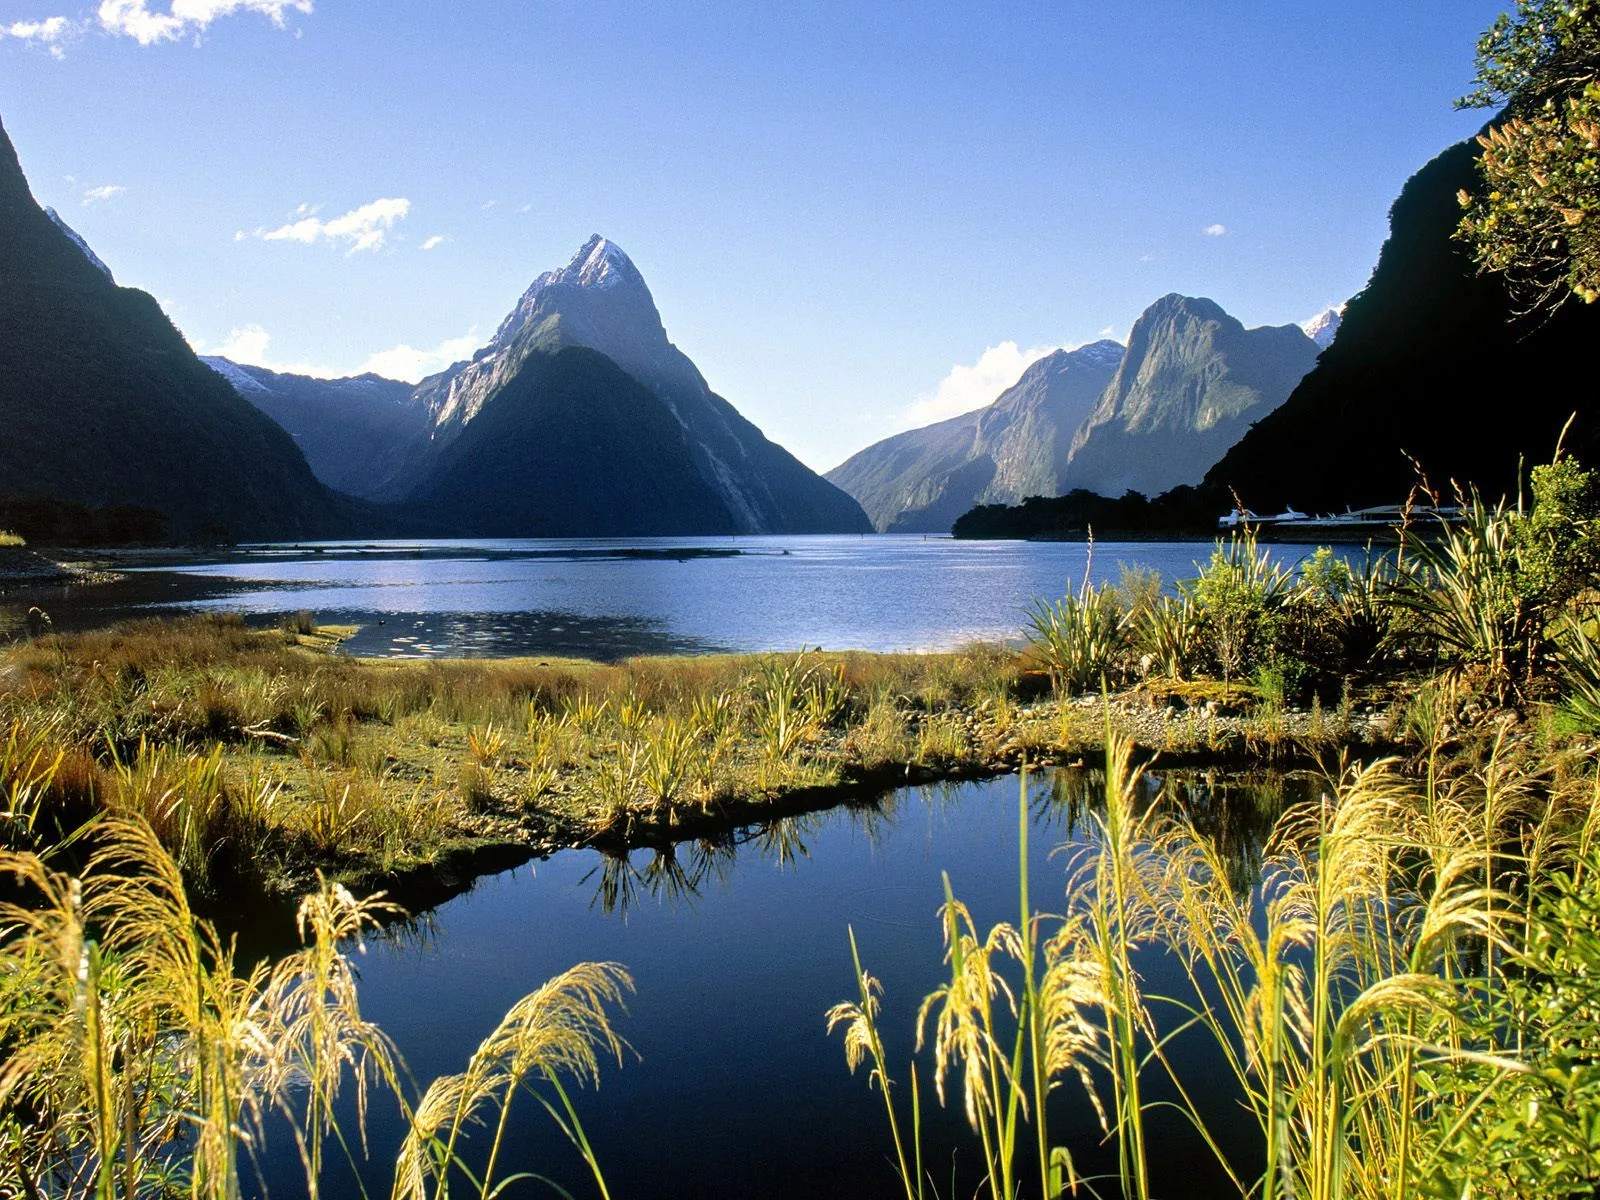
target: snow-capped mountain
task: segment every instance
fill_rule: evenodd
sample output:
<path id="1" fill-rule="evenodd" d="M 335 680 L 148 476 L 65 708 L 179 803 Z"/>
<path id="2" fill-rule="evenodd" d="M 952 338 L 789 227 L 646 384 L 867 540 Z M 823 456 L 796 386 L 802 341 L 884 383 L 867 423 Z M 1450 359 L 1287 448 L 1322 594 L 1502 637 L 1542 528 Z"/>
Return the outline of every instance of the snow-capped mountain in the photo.
<path id="1" fill-rule="evenodd" d="M 1342 306 L 1338 309 L 1331 308 L 1302 325 L 1303 330 L 1320 349 L 1326 349 L 1333 341 L 1342 322 Z"/>

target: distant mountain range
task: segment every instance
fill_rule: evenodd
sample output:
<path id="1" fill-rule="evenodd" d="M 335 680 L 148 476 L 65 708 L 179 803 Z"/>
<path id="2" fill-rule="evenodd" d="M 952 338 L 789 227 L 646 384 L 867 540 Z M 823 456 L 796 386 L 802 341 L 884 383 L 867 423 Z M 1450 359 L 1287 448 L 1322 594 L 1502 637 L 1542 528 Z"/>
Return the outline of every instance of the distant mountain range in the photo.
<path id="1" fill-rule="evenodd" d="M 200 360 L 228 381 L 239 394 L 287 431 L 301 450 L 318 479 L 336 490 L 371 499 L 379 498 L 384 483 L 398 469 L 401 450 L 425 439 L 429 426 L 425 407 L 414 400 L 414 385 L 370 374 L 336 379 L 314 378 L 235 363 L 223 357 L 202 356 Z"/>
<path id="2" fill-rule="evenodd" d="M 1210 300 L 1171 294 L 1153 303 L 1135 322 L 1126 348 L 1107 340 L 1040 360 L 989 407 L 873 444 L 826 475 L 857 498 L 880 531 L 946 532 L 961 514 L 978 504 L 1016 504 L 1029 496 L 1056 496 L 1080 488 L 1114 498 L 1130 490 L 1153 496 L 1175 486 L 1196 484 L 1254 422 L 1280 404 L 1316 361 L 1318 345 L 1295 325 L 1248 329 Z"/>
<path id="3" fill-rule="evenodd" d="M 1069 528 L 1121 518 L 1142 531 L 1179 517 L 1189 526 L 1238 495 L 1260 512 L 1401 501 L 1422 470 L 1436 487 L 1469 479 L 1496 496 L 1517 486 L 1519 465 L 1546 460 L 1567 417 L 1578 414 L 1566 446 L 1591 462 L 1600 461 L 1600 379 L 1593 370 L 1600 307 L 1576 304 L 1521 317 L 1497 277 L 1480 275 L 1454 236 L 1458 191 L 1478 187 L 1475 143 L 1456 145 L 1414 175 L 1391 210 L 1391 233 L 1367 288 L 1347 305 L 1300 326 L 1246 329 L 1211 300 L 1169 294 L 1139 316 L 1125 348 L 1107 341 L 1043 357 L 986 408 L 873 444 L 821 478 L 767 439 L 718 394 L 668 338 L 644 277 L 616 245 L 596 235 L 562 268 L 538 276 L 482 350 L 415 386 L 374 376 L 322 381 L 195 355 L 148 294 L 116 285 L 111 271 L 59 215 L 38 206 L 0 125 L 0 502 L 66 526 L 166 528 L 173 537 L 290 538 L 412 532 L 542 536 L 943 530 L 974 505 L 985 505 L 985 529 L 1008 527 L 1001 505 L 1068 492 Z M 1029 529 L 1056 528 L 1051 502 L 1033 503 Z M 1115 509 L 1126 490 L 1164 499 Z"/>
<path id="4" fill-rule="evenodd" d="M 693 363 L 670 342 L 643 276 L 620 248 L 596 234 L 564 268 L 539 275 L 483 349 L 414 387 L 373 376 L 331 380 L 279 374 L 218 359 L 206 360 L 246 398 L 291 431 L 323 481 L 396 508 L 410 520 L 441 522 L 476 534 L 544 536 L 703 533 L 794 533 L 865 532 L 871 527 L 856 502 L 801 464 L 711 391 Z"/>
<path id="5" fill-rule="evenodd" d="M 109 268 L 59 216 L 34 202 L 10 140 L 0 129 L 0 500 L 43 521 L 105 525 L 93 512 L 132 509 L 143 515 L 118 521 L 148 530 L 165 522 L 172 537 L 291 538 L 401 532 L 530 535 L 865 532 L 871 526 L 856 502 L 771 442 L 708 386 L 694 364 L 669 342 L 645 281 L 621 249 L 597 235 L 562 269 L 540 276 L 482 351 L 415 387 L 373 375 L 326 381 L 196 356 L 148 294 L 116 286 Z"/>
<path id="6" fill-rule="evenodd" d="M 162 514 L 172 536 L 291 537 L 329 535 L 380 522 L 363 506 L 318 482 L 290 437 L 201 363 L 152 298 L 142 291 L 116 286 L 108 269 L 59 218 L 42 210 L 32 196 L 10 140 L 0 125 L 0 498 L 101 508 L 134 507 Z"/>
<path id="7" fill-rule="evenodd" d="M 1123 358 L 1123 346 L 1107 339 L 1071 351 L 1059 350 L 1035 362 L 989 406 L 925 427 L 895 435 L 862 450 L 824 476 L 857 499 L 880 532 L 945 532 L 964 511 L 979 503 L 1015 504 L 1030 494 L 1058 494 L 1067 471 L 1072 432 L 1086 419 Z"/>

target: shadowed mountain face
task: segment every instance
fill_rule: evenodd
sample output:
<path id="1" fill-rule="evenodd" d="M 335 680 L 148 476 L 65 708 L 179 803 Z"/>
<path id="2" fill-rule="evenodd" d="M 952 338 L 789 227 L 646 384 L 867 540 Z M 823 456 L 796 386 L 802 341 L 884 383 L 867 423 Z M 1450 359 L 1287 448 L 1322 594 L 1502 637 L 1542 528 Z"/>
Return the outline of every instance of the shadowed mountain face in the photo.
<path id="1" fill-rule="evenodd" d="M 602 354 L 582 347 L 568 347 L 531 356 L 497 389 L 475 417 L 437 447 L 430 470 L 407 500 L 418 511 L 449 515 L 450 523 L 478 534 L 496 536 L 604 536 L 742 532 L 719 490 L 700 473 L 684 427 L 658 397 Z"/>
<path id="2" fill-rule="evenodd" d="M 1249 425 L 1281 404 L 1315 363 L 1319 347 L 1296 325 L 1247 329 L 1212 301 L 1173 294 L 1156 301 L 1135 322 L 1124 358 L 1096 407 L 1073 438 L 1066 484 L 1113 498 L 1131 490 L 1152 496 L 1177 486 L 1198 483 L 1213 464 L 1243 436 Z"/>
<path id="3" fill-rule="evenodd" d="M 319 483 L 289 436 L 201 362 L 149 295 L 117 285 L 80 242 L 34 202 L 10 139 L 0 127 L 0 495 L 45 498 L 93 507 L 136 506 L 165 513 L 172 535 L 225 532 L 240 538 L 296 537 L 347 532 L 370 515 Z"/>
<path id="4" fill-rule="evenodd" d="M 542 458 L 546 446 L 586 447 L 593 456 L 572 464 L 560 474 L 580 489 L 589 481 L 649 476 L 683 485 L 679 504 L 664 491 L 616 486 L 609 498 L 546 490 L 540 523 L 546 531 L 588 531 L 598 523 L 619 532 L 835 533 L 868 531 L 871 526 L 855 501 L 771 442 L 725 400 L 711 392 L 694 364 L 669 342 L 645 281 L 621 249 L 597 236 L 582 247 L 566 268 L 541 275 L 502 323 L 491 343 L 465 362 L 420 383 L 415 394 L 432 423 L 427 441 L 378 487 L 378 494 L 452 518 L 457 513 L 504 513 L 524 503 L 508 476 L 483 469 L 459 444 L 487 453 L 486 436 L 472 429 L 502 406 L 526 407 L 527 413 L 495 415 L 489 427 L 511 443 L 494 447 L 496 459 Z M 586 355 L 561 357 L 571 347 L 597 352 L 621 370 L 604 372 Z M 561 404 L 537 390 L 558 382 Z M 636 507 L 648 493 L 650 509 Z"/>
<path id="5" fill-rule="evenodd" d="M 1391 231 L 1368 286 L 1348 304 L 1336 339 L 1283 405 L 1259 422 L 1207 475 L 1206 483 L 1223 495 L 1231 487 L 1256 511 L 1273 511 L 1291 503 L 1305 511 L 1401 502 L 1417 479 L 1414 458 L 1437 489 L 1454 479 L 1475 482 L 1492 498 L 1514 489 L 1519 464 L 1548 461 L 1564 423 L 1577 412 L 1566 446 L 1589 463 L 1600 462 L 1600 372 L 1595 371 L 1595 348 L 1600 345 L 1600 306 L 1569 302 L 1554 313 L 1520 319 L 1499 278 L 1477 275 L 1466 248 L 1451 237 L 1461 214 L 1456 192 L 1479 187 L 1475 143 L 1465 142 L 1446 150 L 1412 177 L 1391 209 Z"/>
<path id="6" fill-rule="evenodd" d="M 1058 351 L 1029 366 L 1018 381 L 989 406 L 932 425 L 892 436 L 861 451 L 825 475 L 859 501 L 878 530 L 886 532 L 948 532 L 956 518 L 978 503 L 1016 504 L 1029 495 L 1058 495 L 1066 474 L 1072 434 L 1092 410 L 1122 357 L 1123 347 L 1112 341 L 1100 341 L 1071 352 Z"/>
<path id="7" fill-rule="evenodd" d="M 414 397 L 414 385 L 369 374 L 348 378 L 326 379 L 276 372 L 261 367 L 238 364 L 221 357 L 202 357 L 201 361 L 225 378 L 235 390 L 289 433 L 304 454 L 315 476 L 330 487 L 364 498 L 375 498 L 383 481 L 395 472 L 403 457 L 426 439 L 431 425 L 426 407 Z"/>

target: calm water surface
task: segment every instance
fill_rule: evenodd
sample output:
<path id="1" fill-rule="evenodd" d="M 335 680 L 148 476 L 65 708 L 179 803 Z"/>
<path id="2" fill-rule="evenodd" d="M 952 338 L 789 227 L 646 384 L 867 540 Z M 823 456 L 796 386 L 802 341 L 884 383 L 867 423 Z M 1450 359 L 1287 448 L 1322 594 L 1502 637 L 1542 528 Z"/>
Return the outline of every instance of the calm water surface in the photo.
<path id="1" fill-rule="evenodd" d="M 435 912 L 420 935 L 371 946 L 360 963 L 364 1011 L 393 1035 L 418 1081 L 457 1071 L 509 1005 L 543 980 L 581 959 L 620 961 L 633 973 L 638 990 L 618 1028 L 637 1051 L 577 1103 L 617 1198 L 892 1197 L 898 1190 L 880 1098 L 846 1070 L 839 1038 L 825 1035 L 823 1014 L 834 1002 L 855 997 L 846 930 L 855 928 L 865 966 L 884 983 L 883 1029 L 902 1082 L 914 1039 L 916 1006 L 939 981 L 941 870 L 982 927 L 1016 918 L 1019 781 L 1005 776 L 989 782 L 894 792 L 879 804 L 791 819 L 717 844 L 691 843 L 622 860 L 577 850 L 490 880 Z M 1190 775 L 1154 779 L 1222 845 L 1243 887 L 1253 886 L 1266 825 L 1284 795 L 1305 790 L 1303 781 L 1279 778 L 1253 787 Z M 1086 846 L 1083 816 L 1101 784 L 1096 772 L 1064 771 L 1032 782 L 1031 866 L 1036 907 L 1060 911 L 1068 862 L 1055 848 Z M 1228 1194 L 1209 1154 L 1180 1122 L 1157 1114 L 1156 1178 L 1163 1196 L 1197 1198 Z M 1250 1123 L 1230 1099 L 1222 1065 L 1201 1041 L 1178 1042 L 1173 1051 L 1227 1143 L 1248 1163 L 1257 1153 Z M 577 1156 L 526 1101 L 517 1111 L 506 1171 L 535 1170 L 589 1195 Z M 975 1153 L 960 1116 L 938 1110 L 929 1090 L 928 1156 L 945 1196 L 973 1194 Z M 1084 1168 L 1115 1170 L 1078 1084 L 1067 1080 L 1056 1094 L 1052 1116 Z M 292 1196 L 297 1169 L 292 1149 L 279 1138 L 267 1174 L 272 1193 Z M 1151 952 L 1140 963 L 1148 993 L 1179 991 L 1177 964 Z M 373 1124 L 375 1161 L 389 1161 L 399 1127 L 380 1118 Z M 373 1168 L 368 1186 L 387 1191 L 386 1168 Z"/>
<path id="2" fill-rule="evenodd" d="M 44 601 L 60 627 L 85 627 L 125 616 L 209 609 L 242 611 L 264 622 L 304 608 L 324 622 L 361 626 L 346 648 L 354 654 L 405 656 L 570 655 L 611 659 L 635 654 L 796 649 L 803 645 L 874 650 L 948 649 L 969 641 L 1017 638 L 1028 606 L 1038 597 L 1059 597 L 1083 578 L 1116 579 L 1123 563 L 1157 570 L 1166 582 L 1190 576 L 1211 551 L 1204 543 L 1101 543 L 1091 551 L 1083 543 L 975 542 L 907 536 L 451 541 L 252 548 L 212 564 L 134 573 L 124 584 L 62 593 Z M 1274 547 L 1287 563 L 1300 560 L 1306 547 Z M 6 620 L 0 599 L 0 637 Z"/>

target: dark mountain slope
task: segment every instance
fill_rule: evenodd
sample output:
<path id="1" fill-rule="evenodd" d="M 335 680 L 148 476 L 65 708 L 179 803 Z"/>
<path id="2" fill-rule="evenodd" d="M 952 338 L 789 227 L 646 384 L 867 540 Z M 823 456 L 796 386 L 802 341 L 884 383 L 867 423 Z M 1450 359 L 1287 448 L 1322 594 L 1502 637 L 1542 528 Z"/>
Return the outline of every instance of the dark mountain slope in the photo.
<path id="1" fill-rule="evenodd" d="M 1466 249 L 1451 236 L 1460 216 L 1457 191 L 1477 187 L 1475 142 L 1448 148 L 1410 179 L 1391 210 L 1391 231 L 1368 286 L 1348 304 L 1336 339 L 1285 403 L 1255 426 L 1207 475 L 1206 484 L 1221 496 L 1231 487 L 1256 511 L 1275 511 L 1290 503 L 1306 511 L 1402 501 L 1417 478 L 1407 453 L 1418 461 L 1437 488 L 1454 479 L 1474 482 L 1493 497 L 1515 487 L 1519 457 L 1531 464 L 1549 459 L 1564 421 L 1578 412 L 1567 446 L 1589 462 L 1600 461 L 1600 373 L 1595 364 L 1600 343 L 1600 307 L 1569 302 L 1550 317 L 1519 319 L 1500 279 L 1476 274 Z"/>
<path id="2" fill-rule="evenodd" d="M 33 200 L 10 140 L 0 126 L 0 495 L 35 496 L 94 507 L 137 506 L 164 512 L 175 536 L 225 531 L 236 537 L 295 537 L 342 531 L 361 518 L 357 506 L 320 485 L 289 436 L 201 363 L 152 298 L 141 291 L 116 286 Z"/>
<path id="3" fill-rule="evenodd" d="M 603 355 L 585 348 L 570 347 L 530 357 L 456 437 L 440 447 L 426 480 L 412 493 L 407 507 L 433 514 L 449 513 L 452 522 L 476 534 L 500 536 L 585 536 L 732 533 L 739 527 L 715 490 L 702 478 L 690 454 L 685 431 L 656 396 Z"/>

